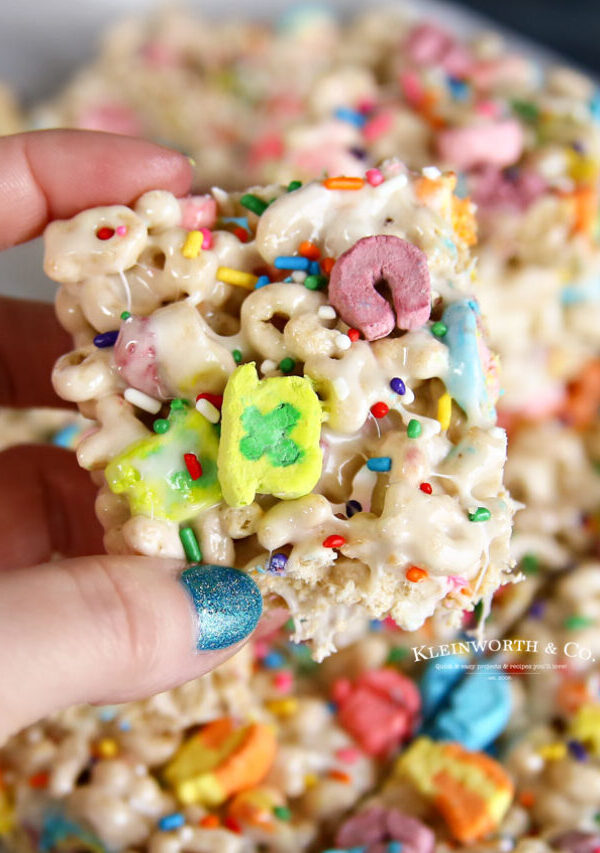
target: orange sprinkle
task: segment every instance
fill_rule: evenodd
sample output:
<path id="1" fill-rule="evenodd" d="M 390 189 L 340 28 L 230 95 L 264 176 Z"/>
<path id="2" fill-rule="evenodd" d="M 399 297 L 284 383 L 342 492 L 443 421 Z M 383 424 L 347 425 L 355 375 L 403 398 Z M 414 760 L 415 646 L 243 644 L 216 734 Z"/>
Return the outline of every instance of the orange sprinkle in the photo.
<path id="1" fill-rule="evenodd" d="M 534 805 L 536 798 L 534 792 L 530 790 L 526 790 L 521 792 L 518 796 L 518 800 L 521 805 L 526 808 L 529 808 Z"/>
<path id="2" fill-rule="evenodd" d="M 577 429 L 584 429 L 591 425 L 597 416 L 598 408 L 600 404 L 600 359 L 595 359 L 588 362 L 582 369 L 577 377 L 568 384 L 566 397 L 560 413 L 566 422 Z"/>
<path id="3" fill-rule="evenodd" d="M 220 826 L 220 821 L 218 816 L 214 814 L 209 814 L 200 819 L 199 824 L 200 827 L 210 829 L 216 828 Z"/>
<path id="4" fill-rule="evenodd" d="M 406 577 L 408 581 L 414 582 L 418 582 L 427 577 L 428 577 L 428 572 L 421 568 L 414 566 L 410 566 L 406 573 Z"/>
<path id="5" fill-rule="evenodd" d="M 328 178 L 323 181 L 323 186 L 331 190 L 360 190 L 364 185 L 364 179 L 360 177 L 340 176 Z"/>
<path id="6" fill-rule="evenodd" d="M 576 188 L 571 195 L 574 206 L 574 223 L 573 228 L 575 232 L 582 233 L 591 234 L 595 222 L 598 204 L 598 194 L 596 189 L 592 186 Z"/>
<path id="7" fill-rule="evenodd" d="M 325 257 L 321 263 L 321 268 L 324 274 L 330 275 L 332 269 L 336 262 L 335 258 Z"/>
<path id="8" fill-rule="evenodd" d="M 320 258 L 321 252 L 319 248 L 313 243 L 309 241 L 305 240 L 300 243 L 299 250 L 300 255 L 314 261 L 318 260 Z"/>
<path id="9" fill-rule="evenodd" d="M 339 781 L 343 783 L 348 784 L 352 782 L 352 777 L 348 773 L 335 769 L 331 769 L 328 774 L 329 778 Z"/>
<path id="10" fill-rule="evenodd" d="M 31 788 L 38 789 L 43 789 L 47 787 L 49 780 L 49 773 L 44 771 L 36 773 L 30 777 L 28 781 Z"/>
<path id="11" fill-rule="evenodd" d="M 477 230 L 473 204 L 468 197 L 462 199 L 452 194 L 451 201 L 451 216 L 453 227 L 459 239 L 468 246 L 476 245 L 477 240 Z"/>

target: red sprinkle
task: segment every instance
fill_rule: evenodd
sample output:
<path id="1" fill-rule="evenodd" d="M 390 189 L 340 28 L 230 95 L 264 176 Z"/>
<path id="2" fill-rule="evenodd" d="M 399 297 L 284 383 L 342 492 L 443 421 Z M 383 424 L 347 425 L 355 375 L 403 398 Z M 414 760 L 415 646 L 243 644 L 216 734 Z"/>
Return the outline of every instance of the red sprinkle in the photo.
<path id="1" fill-rule="evenodd" d="M 340 548 L 346 543 L 346 539 L 342 536 L 334 534 L 332 534 L 325 539 L 322 543 L 323 547 L 330 548 Z"/>
<path id="2" fill-rule="evenodd" d="M 44 771 L 36 773 L 30 777 L 28 781 L 30 787 L 36 789 L 43 789 L 47 787 L 49 782 L 49 773 Z"/>
<path id="3" fill-rule="evenodd" d="M 239 241 L 243 243 L 248 243 L 249 235 L 245 228 L 240 227 L 236 227 L 233 231 L 234 235 L 238 238 Z"/>
<path id="4" fill-rule="evenodd" d="M 325 275 L 329 275 L 332 269 L 336 262 L 334 258 L 330 257 L 327 257 L 322 260 L 321 265 L 322 270 Z"/>
<path id="5" fill-rule="evenodd" d="M 113 228 L 104 226 L 98 229 L 96 233 L 96 237 L 101 240 L 108 240 L 114 235 L 115 231 Z"/>
<path id="6" fill-rule="evenodd" d="M 280 692 L 286 693 L 290 691 L 293 685 L 293 673 L 289 670 L 282 670 L 275 675 L 273 679 L 274 687 Z"/>
<path id="7" fill-rule="evenodd" d="M 223 395 L 220 395 L 208 393 L 199 393 L 196 398 L 196 403 L 201 399 L 205 399 L 218 409 L 220 410 L 222 408 L 223 400 Z"/>
<path id="8" fill-rule="evenodd" d="M 385 417 L 389 411 L 389 406 L 384 402 L 380 401 L 371 406 L 370 411 L 373 416 L 378 419 Z"/>
<path id="9" fill-rule="evenodd" d="M 421 491 L 429 495 L 433 494 L 432 493 L 432 485 L 426 482 L 422 482 L 419 487 Z"/>
<path id="10" fill-rule="evenodd" d="M 408 581 L 414 582 L 418 582 L 427 577 L 428 577 L 427 571 L 421 568 L 414 566 L 410 566 L 406 573 L 406 577 Z"/>
<path id="11" fill-rule="evenodd" d="M 236 819 L 230 816 L 226 816 L 223 822 L 224 826 L 231 831 L 241 834 L 242 830 L 241 826 Z"/>
<path id="12" fill-rule="evenodd" d="M 346 333 L 352 342 L 356 342 L 360 338 L 360 334 L 359 330 L 352 328 L 351 328 Z"/>
<path id="13" fill-rule="evenodd" d="M 188 471 L 191 477 L 194 481 L 200 478 L 203 473 L 202 467 L 195 453 L 184 453 L 184 460 Z"/>

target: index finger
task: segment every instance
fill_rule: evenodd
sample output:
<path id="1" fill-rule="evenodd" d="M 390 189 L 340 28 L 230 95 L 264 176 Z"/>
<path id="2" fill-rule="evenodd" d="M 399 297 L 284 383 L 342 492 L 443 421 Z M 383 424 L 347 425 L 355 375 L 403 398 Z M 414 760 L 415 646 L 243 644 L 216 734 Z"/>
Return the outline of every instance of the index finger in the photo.
<path id="1" fill-rule="evenodd" d="M 190 190 L 192 170 L 188 159 L 180 153 L 146 141 L 108 133 L 76 130 L 48 130 L 18 134 L 0 139 L 0 249 L 24 242 L 40 234 L 47 223 L 53 219 L 69 218 L 85 208 L 108 204 L 128 204 L 149 189 L 165 189 L 181 196 Z"/>

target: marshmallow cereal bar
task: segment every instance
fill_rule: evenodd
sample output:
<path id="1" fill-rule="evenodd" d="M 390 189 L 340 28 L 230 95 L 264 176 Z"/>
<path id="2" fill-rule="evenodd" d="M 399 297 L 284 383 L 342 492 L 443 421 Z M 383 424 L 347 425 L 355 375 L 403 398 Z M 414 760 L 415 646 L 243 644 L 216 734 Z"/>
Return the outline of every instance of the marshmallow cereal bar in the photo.
<path id="1" fill-rule="evenodd" d="M 469 249 L 475 238 L 470 201 L 456 198 L 454 174 L 412 175 L 394 159 L 362 178 L 341 176 L 308 183 L 178 199 L 165 192 L 146 192 L 132 209 L 120 206 L 93 209 L 47 227 L 45 269 L 61 286 L 57 298 L 58 319 L 73 333 L 76 349 L 59 360 L 52 375 L 56 391 L 98 424 L 76 450 L 81 465 L 103 476 L 97 504 L 108 552 L 185 557 L 192 563 L 229 564 L 253 574 L 268 605 L 285 603 L 294 619 L 296 641 L 309 640 L 318 659 L 335 650 L 335 636 L 358 619 L 392 617 L 400 627 L 413 631 L 437 610 L 453 623 L 510 578 L 509 538 L 514 505 L 501 482 L 507 441 L 495 422 L 499 365 L 486 344 L 483 319 L 475 296 Z"/>

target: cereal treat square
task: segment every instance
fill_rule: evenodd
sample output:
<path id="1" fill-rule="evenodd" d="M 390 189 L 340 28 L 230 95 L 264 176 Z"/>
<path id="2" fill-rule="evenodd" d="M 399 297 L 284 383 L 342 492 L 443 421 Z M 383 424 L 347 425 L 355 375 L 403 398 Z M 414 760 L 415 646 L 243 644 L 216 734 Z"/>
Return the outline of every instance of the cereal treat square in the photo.
<path id="1" fill-rule="evenodd" d="M 98 424 L 78 443 L 78 461 L 102 481 L 97 506 L 108 552 L 185 557 L 190 561 L 232 565 L 254 574 L 268 605 L 285 603 L 294 618 L 296 641 L 310 641 L 318 659 L 335 650 L 335 636 L 360 620 L 390 616 L 402 629 L 415 630 L 436 611 L 454 623 L 511 578 L 509 543 L 514 504 L 502 484 L 507 437 L 496 425 L 495 403 L 499 392 L 498 363 L 486 344 L 469 247 L 475 241 L 472 203 L 455 195 L 456 176 L 433 168 L 412 176 L 399 161 L 391 160 L 359 177 L 337 176 L 303 185 L 271 186 L 231 195 L 216 189 L 209 195 L 178 199 L 163 190 L 146 193 L 135 205 L 97 208 L 47 227 L 45 270 L 58 283 L 57 314 L 77 346 L 57 362 L 53 376 L 56 391 Z"/>

